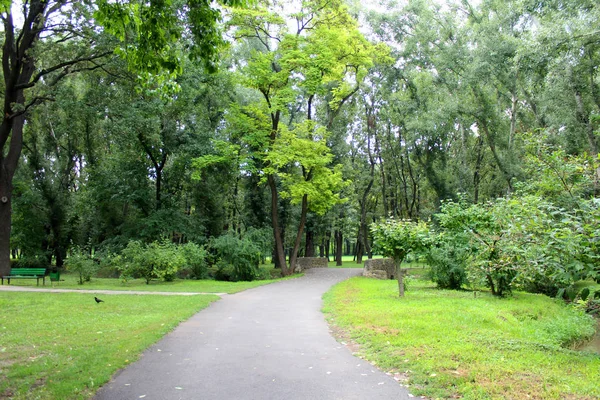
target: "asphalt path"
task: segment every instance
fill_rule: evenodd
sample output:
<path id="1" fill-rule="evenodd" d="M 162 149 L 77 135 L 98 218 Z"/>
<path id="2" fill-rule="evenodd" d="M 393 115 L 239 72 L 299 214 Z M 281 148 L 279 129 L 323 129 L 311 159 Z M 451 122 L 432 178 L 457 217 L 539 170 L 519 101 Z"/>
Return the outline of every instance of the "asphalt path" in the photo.
<path id="1" fill-rule="evenodd" d="M 361 273 L 361 269 L 312 269 L 304 277 L 280 282 L 225 296 L 180 325 L 144 353 L 139 360 L 116 374 L 113 379 L 99 390 L 95 398 L 99 400 L 132 399 L 149 399 L 268 400 L 369 399 L 407 399 L 411 396 L 394 379 L 363 360 L 353 356 L 348 348 L 334 339 L 321 311 L 323 295 L 333 284 Z"/>

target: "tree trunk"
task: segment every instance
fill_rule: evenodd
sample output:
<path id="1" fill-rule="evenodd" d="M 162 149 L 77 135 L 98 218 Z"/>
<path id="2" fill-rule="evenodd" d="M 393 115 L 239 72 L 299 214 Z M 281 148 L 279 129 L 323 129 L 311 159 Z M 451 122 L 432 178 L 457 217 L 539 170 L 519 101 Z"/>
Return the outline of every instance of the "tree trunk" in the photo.
<path id="1" fill-rule="evenodd" d="M 302 200 L 301 216 L 297 234 L 292 252 L 290 256 L 290 264 L 289 268 L 294 271 L 302 236 L 304 228 L 306 222 L 306 218 L 308 206 L 308 195 L 304 193 Z"/>
<path id="2" fill-rule="evenodd" d="M 2 172 L 4 168 L 0 168 L 0 276 L 8 275 L 10 268 L 10 242 L 11 220 L 11 185 L 10 180 L 5 179 Z"/>
<path id="3" fill-rule="evenodd" d="M 362 240 L 358 239 L 360 240 L 357 240 L 356 251 L 355 256 L 355 260 L 357 264 L 362 264 L 362 259 L 364 251 L 362 243 Z"/>
<path id="4" fill-rule="evenodd" d="M 399 293 L 399 297 L 404 297 L 405 292 L 404 288 L 404 284 L 403 281 L 406 270 L 400 268 L 400 264 L 398 264 L 396 270 L 398 285 Z"/>
<path id="5" fill-rule="evenodd" d="M 343 246 L 343 235 L 341 231 L 336 229 L 335 234 L 335 248 L 336 266 L 342 266 Z"/>
<path id="6" fill-rule="evenodd" d="M 312 227 L 308 227 L 306 228 L 305 249 L 305 257 L 314 257 L 315 255 L 314 233 Z M 322 249 L 321 252 L 322 254 Z"/>
<path id="7" fill-rule="evenodd" d="M 268 184 L 271 191 L 271 212 L 272 226 L 275 244 L 275 264 L 281 268 L 283 277 L 291 274 L 291 270 L 287 268 L 287 267 L 283 245 L 283 241 L 280 230 L 278 216 L 278 196 L 276 184 L 274 176 L 270 175 L 268 178 Z"/>
<path id="8" fill-rule="evenodd" d="M 479 191 L 481 179 L 481 170 L 483 159 L 483 146 L 484 142 L 483 140 L 483 136 L 479 136 L 477 144 L 477 154 L 476 159 L 475 170 L 473 176 L 474 193 L 474 197 L 473 201 L 476 205 L 479 201 Z"/>

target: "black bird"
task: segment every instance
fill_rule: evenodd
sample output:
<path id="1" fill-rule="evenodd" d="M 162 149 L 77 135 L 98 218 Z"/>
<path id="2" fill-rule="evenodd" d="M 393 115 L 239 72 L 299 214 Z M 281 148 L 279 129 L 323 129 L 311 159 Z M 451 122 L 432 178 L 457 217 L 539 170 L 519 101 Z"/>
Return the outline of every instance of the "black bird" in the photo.
<path id="1" fill-rule="evenodd" d="M 94 297 L 94 298 L 97 304 L 98 303 L 104 302 L 104 301 L 96 297 Z"/>

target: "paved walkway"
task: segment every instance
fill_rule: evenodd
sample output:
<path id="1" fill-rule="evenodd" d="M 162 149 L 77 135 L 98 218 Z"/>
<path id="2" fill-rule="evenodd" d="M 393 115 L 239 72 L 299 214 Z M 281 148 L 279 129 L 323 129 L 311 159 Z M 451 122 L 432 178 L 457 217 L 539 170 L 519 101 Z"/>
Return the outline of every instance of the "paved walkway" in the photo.
<path id="1" fill-rule="evenodd" d="M 224 297 L 182 324 L 143 354 L 140 360 L 121 371 L 97 393 L 95 400 L 149 399 L 265 400 L 270 399 L 279 400 L 362 399 L 375 400 L 408 399 L 410 394 L 393 379 L 365 361 L 352 356 L 349 350 L 332 337 L 321 311 L 322 303 L 321 297 L 334 283 L 361 273 L 360 269 L 313 269 L 301 278 L 267 285 Z"/>

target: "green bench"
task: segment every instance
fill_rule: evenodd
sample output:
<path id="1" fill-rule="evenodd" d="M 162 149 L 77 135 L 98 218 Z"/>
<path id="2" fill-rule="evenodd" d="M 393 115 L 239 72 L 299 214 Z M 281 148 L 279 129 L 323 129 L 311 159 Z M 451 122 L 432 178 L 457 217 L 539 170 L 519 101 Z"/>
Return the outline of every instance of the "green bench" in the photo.
<path id="1" fill-rule="evenodd" d="M 1 277 L 2 286 L 6 278 L 9 285 L 11 278 L 16 279 L 37 279 L 37 284 L 39 287 L 39 279 L 43 279 L 43 284 L 45 285 L 46 268 L 11 268 L 9 274 Z"/>

